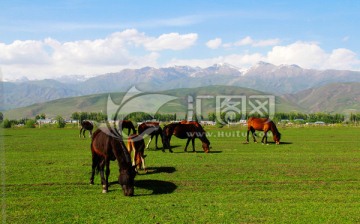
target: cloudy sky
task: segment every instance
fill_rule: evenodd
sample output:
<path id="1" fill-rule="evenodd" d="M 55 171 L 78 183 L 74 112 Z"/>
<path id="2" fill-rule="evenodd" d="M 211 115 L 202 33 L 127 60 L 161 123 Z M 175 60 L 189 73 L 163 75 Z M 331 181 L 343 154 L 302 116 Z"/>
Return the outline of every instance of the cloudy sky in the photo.
<path id="1" fill-rule="evenodd" d="M 12 80 L 24 77 L 31 79 L 51 78 L 66 75 L 84 75 L 89 76 L 119 71 L 125 68 L 139 68 L 147 66 L 158 67 L 167 67 L 175 65 L 185 65 L 205 67 L 218 63 L 228 63 L 244 69 L 261 61 L 276 64 L 296 64 L 304 68 L 360 70 L 360 31 L 359 27 L 360 15 L 360 1 L 355 0 L 329 1 L 307 1 L 274 1 L 260 0 L 256 1 L 228 0 L 214 1 L 154 0 L 150 1 L 122 0 L 117 1 L 73 0 L 44 1 L 38 0 L 14 0 L 10 1 L 0 0 L 0 70 L 3 80 Z"/>

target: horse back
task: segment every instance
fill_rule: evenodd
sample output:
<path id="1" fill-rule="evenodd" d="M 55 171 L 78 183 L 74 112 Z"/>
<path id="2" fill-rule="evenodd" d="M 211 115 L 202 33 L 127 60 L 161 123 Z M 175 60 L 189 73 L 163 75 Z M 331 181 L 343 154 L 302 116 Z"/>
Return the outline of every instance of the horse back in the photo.
<path id="1" fill-rule="evenodd" d="M 120 146 L 121 142 L 117 140 L 113 137 L 108 134 L 103 132 L 99 129 L 97 129 L 94 134 L 92 140 L 91 144 L 91 148 L 92 152 L 99 156 L 107 159 L 114 160 L 116 159 L 115 154 L 119 154 L 114 151 L 120 149 L 121 145 Z"/>
<path id="2" fill-rule="evenodd" d="M 248 130 L 252 129 L 261 131 L 264 130 L 268 130 L 270 126 L 269 127 L 269 122 L 273 122 L 267 118 L 260 118 L 250 117 L 247 122 L 248 128 Z"/>
<path id="3" fill-rule="evenodd" d="M 145 122 L 141 124 L 140 124 L 138 128 L 138 133 L 141 134 L 146 130 L 151 128 L 152 129 L 151 134 L 161 134 L 162 129 L 161 128 L 159 124 L 159 122 Z"/>
<path id="4" fill-rule="evenodd" d="M 181 123 L 177 125 L 176 125 L 175 129 L 174 127 L 173 135 L 181 139 L 185 139 L 193 137 L 197 137 L 196 132 L 201 130 L 197 130 L 196 126 L 193 124 L 185 124 Z"/>

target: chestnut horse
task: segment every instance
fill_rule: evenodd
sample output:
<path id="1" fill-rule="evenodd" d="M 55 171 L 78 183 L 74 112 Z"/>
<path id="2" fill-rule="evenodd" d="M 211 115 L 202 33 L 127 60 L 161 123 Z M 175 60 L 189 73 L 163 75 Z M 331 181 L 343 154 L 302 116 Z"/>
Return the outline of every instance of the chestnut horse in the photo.
<path id="1" fill-rule="evenodd" d="M 247 126 L 248 126 L 246 143 L 249 143 L 249 132 L 251 131 L 255 143 L 257 142 L 255 138 L 256 134 L 255 133 L 256 130 L 260 131 L 264 131 L 264 135 L 261 142 L 265 144 L 267 144 L 267 131 L 271 131 L 273 135 L 273 139 L 276 144 L 280 144 L 280 141 L 281 135 L 277 128 L 275 124 L 271 119 L 267 118 L 260 118 L 250 117 L 247 122 Z"/>
<path id="2" fill-rule="evenodd" d="M 129 136 L 127 142 L 127 147 L 128 151 L 131 156 L 132 164 L 134 166 L 136 166 L 137 170 L 142 169 L 146 171 L 145 163 L 145 159 L 146 155 L 144 155 L 145 143 L 141 135 L 135 134 L 133 134 Z"/>
<path id="3" fill-rule="evenodd" d="M 79 136 L 81 139 L 81 134 L 83 134 L 84 139 L 85 137 L 85 131 L 88 130 L 90 132 L 89 137 L 93 136 L 92 135 L 92 131 L 94 127 L 93 123 L 91 121 L 87 120 L 83 120 L 81 123 L 80 135 Z"/>
<path id="4" fill-rule="evenodd" d="M 158 144 L 157 146 L 158 138 L 159 134 L 162 140 L 162 129 L 159 124 L 159 122 L 144 122 L 138 126 L 138 133 L 144 137 L 145 134 L 150 135 L 150 139 L 147 145 L 146 144 L 146 149 L 148 149 L 151 142 L 154 136 L 155 136 L 155 148 L 158 149 Z"/>
<path id="5" fill-rule="evenodd" d="M 128 133 L 127 136 L 129 136 L 132 130 L 133 134 L 136 134 L 136 132 L 135 128 L 133 124 L 130 120 L 120 120 L 118 124 L 119 126 L 119 130 L 121 131 L 125 129 L 128 129 Z"/>
<path id="6" fill-rule="evenodd" d="M 166 125 L 163 129 L 163 144 L 164 146 L 163 151 L 165 151 L 165 148 L 168 148 L 170 152 L 174 152 L 171 149 L 170 142 L 172 135 L 174 135 L 179 138 L 182 139 L 187 139 L 187 142 L 184 151 L 187 151 L 188 143 L 189 145 L 190 140 L 192 141 L 193 151 L 195 151 L 195 146 L 194 144 L 195 138 L 199 138 L 202 142 L 202 147 L 205 153 L 208 153 L 210 149 L 210 142 L 207 138 L 206 136 L 206 132 L 204 130 L 198 122 L 194 123 L 185 124 L 179 123 L 173 123 Z"/>
<path id="7" fill-rule="evenodd" d="M 92 171 L 90 180 L 90 184 L 94 184 L 95 169 L 100 172 L 102 186 L 103 188 L 102 192 L 107 193 L 109 184 L 108 179 L 110 172 L 110 160 L 114 161 L 115 159 L 118 163 L 119 169 L 119 175 L 118 180 L 123 190 L 124 196 L 130 196 L 134 195 L 134 179 L 136 175 L 135 167 L 131 166 L 131 158 L 121 137 L 118 133 L 114 133 L 106 128 L 101 129 L 97 129 L 94 133 L 91 144 L 92 160 Z M 105 172 L 106 178 L 104 175 L 104 167 L 107 167 Z"/>

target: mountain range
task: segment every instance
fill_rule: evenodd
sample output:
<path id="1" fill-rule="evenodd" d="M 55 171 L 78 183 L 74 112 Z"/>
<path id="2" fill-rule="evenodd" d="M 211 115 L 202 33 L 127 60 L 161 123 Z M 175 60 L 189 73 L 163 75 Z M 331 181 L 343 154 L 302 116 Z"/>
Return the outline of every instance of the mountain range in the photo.
<path id="1" fill-rule="evenodd" d="M 360 109 L 360 83 L 351 82 L 353 83 L 342 83 L 328 84 L 320 87 L 309 89 L 293 94 L 286 94 L 275 97 L 275 112 L 293 112 L 312 113 L 319 112 L 348 114 L 353 113 L 359 113 Z M 45 113 L 47 117 L 54 117 L 59 114 L 69 119 L 73 112 L 101 112 L 106 113 L 108 100 L 108 96 L 110 95 L 115 104 L 119 105 L 122 101 L 125 95 L 124 91 L 114 93 L 105 93 L 59 99 L 43 103 L 39 103 L 24 107 L 10 110 L 4 112 L 4 116 L 9 119 L 30 118 L 38 114 Z M 188 96 L 193 96 L 193 107 L 195 108 L 197 104 L 201 104 L 202 115 L 206 117 L 209 112 L 216 112 L 216 96 L 246 96 L 248 100 L 250 96 L 268 95 L 270 94 L 256 90 L 242 87 L 216 85 L 218 86 L 212 86 L 192 88 L 185 88 L 163 91 L 157 93 L 175 97 L 176 99 L 165 104 L 159 111 L 161 113 L 176 113 L 178 117 L 184 118 L 188 110 Z M 146 106 L 144 106 L 143 112 L 146 112 Z M 201 103 L 197 100 L 200 95 Z M 203 96 L 213 96 L 209 98 Z"/>
<path id="2" fill-rule="evenodd" d="M 4 93 L 3 98 L 3 103 L 0 107 L 2 111 L 63 98 L 105 93 L 114 92 L 125 92 L 134 86 L 143 91 L 162 91 L 183 88 L 194 88 L 215 85 L 221 85 L 250 88 L 265 93 L 284 97 L 284 99 L 292 101 L 300 102 L 307 109 L 315 104 L 305 106 L 307 101 L 302 97 L 312 93 L 318 96 L 315 89 L 333 83 L 355 82 L 356 83 L 360 82 L 360 72 L 343 70 L 323 70 L 305 69 L 295 65 L 282 65 L 278 66 L 268 63 L 260 62 L 246 70 L 240 69 L 228 64 L 218 64 L 205 68 L 185 66 L 177 66 L 165 68 L 158 68 L 146 67 L 139 69 L 125 69 L 116 73 L 110 73 L 97 76 L 86 79 L 80 76 L 67 76 L 56 79 L 34 80 L 24 80 L 17 82 L 2 82 L 0 86 L 0 92 Z M 335 90 L 340 94 L 344 86 L 333 86 L 340 89 Z M 313 108 L 313 110 L 321 108 L 321 104 L 317 104 L 317 108 Z"/>

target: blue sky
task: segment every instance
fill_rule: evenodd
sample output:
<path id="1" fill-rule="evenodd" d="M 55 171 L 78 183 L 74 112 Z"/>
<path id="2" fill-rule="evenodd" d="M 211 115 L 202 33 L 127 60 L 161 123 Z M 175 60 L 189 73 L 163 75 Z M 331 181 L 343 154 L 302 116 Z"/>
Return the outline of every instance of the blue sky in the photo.
<path id="1" fill-rule="evenodd" d="M 360 1 L 208 1 L 162 1 L 158 0 L 148 1 L 39 1 L 8 1 L 0 0 L 0 63 L 3 79 L 10 80 L 25 76 L 31 79 L 51 78 L 56 76 L 77 74 L 82 75 L 93 75 L 119 71 L 125 68 L 140 68 L 145 66 L 162 67 L 185 65 L 206 67 L 216 63 L 229 63 L 244 70 L 260 61 L 265 61 L 275 64 L 297 64 L 303 68 L 360 70 L 360 46 L 359 41 Z"/>

